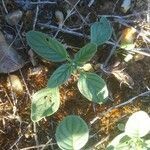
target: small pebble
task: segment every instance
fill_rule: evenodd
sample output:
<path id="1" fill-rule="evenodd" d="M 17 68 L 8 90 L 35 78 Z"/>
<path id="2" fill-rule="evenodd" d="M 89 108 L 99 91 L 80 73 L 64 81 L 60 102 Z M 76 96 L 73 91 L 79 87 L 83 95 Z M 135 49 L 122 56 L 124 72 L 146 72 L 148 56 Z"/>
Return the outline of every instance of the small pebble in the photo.
<path id="1" fill-rule="evenodd" d="M 22 94 L 23 92 L 23 86 L 18 76 L 14 75 L 9 75 L 7 78 L 7 87 L 10 89 L 12 86 L 12 90 L 18 94 Z"/>
<path id="2" fill-rule="evenodd" d="M 10 25 L 13 26 L 13 25 L 17 25 L 21 19 L 23 14 L 22 11 L 18 10 L 15 11 L 11 13 L 8 13 L 5 17 L 6 22 Z"/>
<path id="3" fill-rule="evenodd" d="M 131 8 L 131 0 L 124 0 L 121 6 L 122 12 L 125 13 Z"/>
<path id="4" fill-rule="evenodd" d="M 89 71 L 93 72 L 94 70 L 91 64 L 89 63 L 86 64 L 82 66 L 84 67 L 82 67 L 84 71 Z"/>
<path id="5" fill-rule="evenodd" d="M 137 61 L 144 59 L 145 56 L 141 54 L 137 54 L 134 56 L 134 60 Z"/>
<path id="6" fill-rule="evenodd" d="M 58 21 L 59 26 L 61 27 L 63 23 L 64 19 L 64 16 L 62 12 L 60 11 L 56 11 L 55 14 L 55 16 Z"/>

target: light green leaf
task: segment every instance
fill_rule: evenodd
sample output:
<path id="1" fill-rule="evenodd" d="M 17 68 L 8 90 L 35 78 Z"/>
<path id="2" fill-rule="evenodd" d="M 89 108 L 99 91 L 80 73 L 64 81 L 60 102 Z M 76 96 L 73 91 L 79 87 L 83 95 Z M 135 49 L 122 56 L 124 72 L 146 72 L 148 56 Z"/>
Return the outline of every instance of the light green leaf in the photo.
<path id="1" fill-rule="evenodd" d="M 47 116 L 49 116 L 55 113 L 58 109 L 60 104 L 60 100 L 59 89 L 57 88 L 49 89 L 51 88 L 45 88 L 41 90 L 40 90 L 37 92 L 32 96 L 31 107 L 31 118 L 33 122 L 35 122 L 39 121 L 43 118 Z"/>
<path id="2" fill-rule="evenodd" d="M 105 102 L 108 97 L 108 90 L 106 84 L 104 80 L 94 73 L 82 73 L 79 78 L 78 83 L 78 88 L 82 95 L 86 97 L 89 100 L 96 103 L 100 104 L 104 102 Z"/>
<path id="3" fill-rule="evenodd" d="M 53 72 L 55 73 L 53 73 L 48 81 L 48 86 L 49 88 L 53 88 L 61 85 L 66 81 L 67 81 L 67 80 L 71 75 L 71 74 L 73 71 L 73 66 L 72 68 L 71 64 L 64 64 L 62 65 Z"/>
<path id="4" fill-rule="evenodd" d="M 150 140 L 147 140 L 145 141 L 146 147 L 150 149 Z"/>
<path id="5" fill-rule="evenodd" d="M 150 118 L 146 112 L 142 111 L 138 111 L 138 112 L 133 113 L 129 118 L 127 122 L 125 127 L 125 131 L 126 135 L 127 135 L 132 138 L 136 137 L 139 138 L 137 137 L 142 137 L 149 133 L 150 131 Z"/>
<path id="6" fill-rule="evenodd" d="M 128 44 L 130 43 L 124 43 L 120 45 L 120 48 L 128 50 L 131 50 L 135 48 L 135 44 L 134 43 Z"/>
<path id="7" fill-rule="evenodd" d="M 89 136 L 89 130 L 87 125 L 83 119 L 78 116 L 74 115 L 71 115 L 64 118 L 63 121 L 61 121 L 56 130 L 56 140 L 59 147 L 63 150 L 79 150 L 87 143 Z"/>
<path id="8" fill-rule="evenodd" d="M 129 150 L 130 148 L 130 146 L 128 142 L 130 139 L 128 136 L 127 137 L 125 133 L 120 133 L 122 134 L 117 135 L 110 143 L 107 147 L 107 150 Z"/>
<path id="9" fill-rule="evenodd" d="M 98 46 L 103 44 L 108 41 L 111 37 L 112 33 L 112 27 L 109 21 L 106 17 L 102 17 L 99 22 L 95 22 L 91 27 L 91 41 L 92 43 L 96 43 Z"/>
<path id="10" fill-rule="evenodd" d="M 61 43 L 56 40 L 57 39 L 52 38 L 45 34 L 37 31 L 29 31 L 28 33 L 27 31 L 26 37 L 28 45 L 40 56 L 47 60 L 55 62 L 61 62 L 66 60 L 68 56 L 67 52 Z"/>
<path id="11" fill-rule="evenodd" d="M 90 43 L 89 43 L 86 45 L 77 52 L 74 59 L 75 62 L 80 65 L 81 64 L 82 64 L 90 60 L 95 54 L 97 50 L 97 48 L 96 44 Z"/>

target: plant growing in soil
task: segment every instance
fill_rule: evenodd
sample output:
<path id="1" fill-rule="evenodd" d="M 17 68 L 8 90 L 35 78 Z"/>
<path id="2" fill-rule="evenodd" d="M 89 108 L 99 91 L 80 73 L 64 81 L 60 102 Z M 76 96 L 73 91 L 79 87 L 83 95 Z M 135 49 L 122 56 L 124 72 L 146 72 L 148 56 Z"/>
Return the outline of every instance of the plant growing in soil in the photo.
<path id="1" fill-rule="evenodd" d="M 89 131 L 88 127 L 86 123 L 83 119 L 78 116 L 74 115 L 69 115 L 62 120 L 57 127 L 55 137 L 56 135 L 56 140 L 59 147 L 63 150 L 79 150 L 87 143 L 89 136 Z"/>
<path id="2" fill-rule="evenodd" d="M 95 22 L 91 27 L 91 42 L 87 44 L 78 51 L 72 60 L 67 51 L 61 43 L 55 39 L 50 37 L 42 32 L 36 31 L 29 31 L 26 35 L 27 41 L 29 46 L 40 56 L 45 59 L 49 61 L 56 62 L 63 62 L 63 64 L 55 70 L 48 81 L 47 87 L 39 91 L 32 96 L 31 115 L 31 119 L 36 122 L 40 120 L 44 117 L 49 116 L 56 112 L 58 110 L 60 102 L 59 91 L 59 87 L 67 81 L 71 75 L 79 75 L 77 85 L 80 92 L 85 97 L 90 101 L 100 104 L 106 101 L 108 97 L 108 91 L 107 86 L 105 82 L 101 77 L 94 73 L 87 72 L 82 69 L 82 66 L 92 58 L 95 54 L 97 50 L 97 46 L 98 46 L 108 41 L 111 36 L 112 32 L 112 28 L 108 20 L 104 17 L 102 17 L 99 22 Z"/>
<path id="3" fill-rule="evenodd" d="M 142 111 L 137 111 L 139 112 L 136 112 L 130 116 L 125 126 L 125 128 L 124 132 L 115 137 L 109 145 L 108 144 L 107 150 L 132 150 L 130 149 L 139 150 L 146 150 L 150 149 L 150 140 L 142 137 L 144 137 L 149 134 L 150 130 L 150 118 L 146 112 Z"/>

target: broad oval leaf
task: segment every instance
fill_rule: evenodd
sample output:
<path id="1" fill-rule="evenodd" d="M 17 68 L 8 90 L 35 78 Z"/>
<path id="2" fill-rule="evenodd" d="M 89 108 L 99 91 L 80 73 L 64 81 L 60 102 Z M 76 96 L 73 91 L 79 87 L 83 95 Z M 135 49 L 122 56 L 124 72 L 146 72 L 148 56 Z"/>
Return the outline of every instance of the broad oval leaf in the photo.
<path id="1" fill-rule="evenodd" d="M 130 148 L 130 146 L 128 142 L 130 139 L 125 133 L 120 133 L 122 134 L 117 135 L 109 144 L 107 147 L 107 150 L 129 150 Z"/>
<path id="2" fill-rule="evenodd" d="M 96 74 L 94 73 L 81 73 L 78 82 L 78 88 L 82 95 L 86 97 L 89 100 L 96 103 L 100 104 L 106 101 L 106 100 L 108 96 L 108 91 L 105 81 Z"/>
<path id="3" fill-rule="evenodd" d="M 97 48 L 96 44 L 90 43 L 89 43 L 86 45 L 77 52 L 74 59 L 75 62 L 80 65 L 81 64 L 82 64 L 90 60 L 95 54 L 97 50 Z"/>
<path id="4" fill-rule="evenodd" d="M 49 116 L 55 113 L 58 109 L 60 104 L 60 100 L 59 89 L 57 88 L 52 88 L 54 89 L 49 88 L 45 88 L 41 90 L 40 90 L 37 92 L 32 96 L 31 109 L 31 118 L 33 122 L 35 122 L 39 121 L 43 118 L 47 116 Z"/>
<path id="5" fill-rule="evenodd" d="M 68 56 L 66 49 L 64 48 L 62 44 L 55 39 L 50 37 L 47 35 L 43 33 L 36 31 L 31 31 L 27 32 L 26 36 L 28 45 L 40 56 L 47 60 L 55 62 L 61 62 L 66 60 Z"/>
<path id="6" fill-rule="evenodd" d="M 61 121 L 56 130 L 56 140 L 59 147 L 63 150 L 79 150 L 87 143 L 89 136 L 89 130 L 87 125 L 83 119 L 78 116 L 74 115 L 71 115 L 64 118 L 63 121 Z"/>
<path id="7" fill-rule="evenodd" d="M 95 22 L 91 27 L 91 41 L 92 43 L 96 43 L 98 46 L 103 44 L 108 41 L 111 37 L 112 33 L 112 27 L 109 21 L 106 17 L 102 17 L 99 22 Z"/>
<path id="8" fill-rule="evenodd" d="M 136 112 L 130 116 L 126 124 L 125 129 L 125 133 L 130 137 L 142 137 L 149 133 L 150 131 L 150 118 L 146 112 L 142 111 L 137 111 L 139 112 Z"/>
<path id="9" fill-rule="evenodd" d="M 67 81 L 67 80 L 70 76 L 73 71 L 73 66 L 72 68 L 71 64 L 64 64 L 62 65 L 53 72 L 55 73 L 53 73 L 48 81 L 48 86 L 49 88 L 53 88 L 61 85 L 66 81 Z"/>

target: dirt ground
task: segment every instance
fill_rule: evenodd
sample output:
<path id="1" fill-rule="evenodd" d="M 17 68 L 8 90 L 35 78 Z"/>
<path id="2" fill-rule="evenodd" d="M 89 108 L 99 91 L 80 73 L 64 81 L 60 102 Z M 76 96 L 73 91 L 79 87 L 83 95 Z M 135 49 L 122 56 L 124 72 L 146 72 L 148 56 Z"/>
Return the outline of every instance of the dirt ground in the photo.
<path id="1" fill-rule="evenodd" d="M 149 50 L 150 45 L 148 41 L 150 37 L 149 33 L 150 29 L 148 17 L 149 16 L 148 1 L 144 0 L 133 0 L 128 11 L 125 13 L 121 7 L 123 1 L 109 0 L 52 0 L 54 1 L 46 0 L 33 1 L 29 0 L 0 0 L 0 30 L 4 35 L 9 46 L 12 43 L 13 48 L 21 55 L 25 62 L 25 64 L 15 72 L 0 74 L 0 150 L 30 150 L 42 149 L 57 150 L 59 149 L 55 140 L 55 130 L 59 122 L 67 115 L 74 114 L 81 116 L 86 121 L 90 128 L 90 138 L 83 150 L 105 150 L 108 143 L 117 135 L 121 132 L 116 125 L 121 122 L 125 122 L 132 113 L 139 110 L 143 110 L 150 114 L 150 94 L 149 90 L 150 84 L 150 48 Z M 31 53 L 32 52 L 26 42 L 25 33 L 30 30 L 34 29 L 46 33 L 62 42 L 66 47 L 69 53 L 73 55 L 86 43 L 89 41 L 88 36 L 90 33 L 90 28 L 91 24 L 98 20 L 102 15 L 106 15 L 113 26 L 115 35 L 118 40 L 124 29 L 129 27 L 133 27 L 137 29 L 137 31 L 146 31 L 141 34 L 137 32 L 134 41 L 136 44 L 136 52 L 134 52 L 132 60 L 125 62 L 124 59 L 128 54 L 130 52 L 116 48 L 115 54 L 112 55 L 107 65 L 108 72 L 99 67 L 95 67 L 95 71 L 105 79 L 109 90 L 109 100 L 104 104 L 100 105 L 92 103 L 86 100 L 79 92 L 76 85 L 76 79 L 72 76 L 67 83 L 60 87 L 61 97 L 61 105 L 58 111 L 53 115 L 42 120 L 36 124 L 31 121 L 30 116 L 31 95 L 37 91 L 45 87 L 48 79 L 53 72 L 61 63 L 57 63 L 47 62 L 36 55 Z M 108 57 L 112 48 L 111 44 L 107 43 L 99 47 L 96 56 L 89 62 L 94 66 L 104 63 Z M 17 10 L 21 10 L 23 14 L 16 25 L 10 24 L 6 20 L 7 13 L 11 13 Z M 21 83 L 21 91 L 16 91 L 11 85 L 7 85 L 11 75 L 16 75 L 19 79 Z M 123 74 L 119 75 L 113 73 L 113 67 L 116 62 L 120 62 L 119 69 L 124 69 Z M 60 17 L 56 16 L 56 11 L 59 11 Z M 61 23 L 62 28 L 59 28 Z"/>

